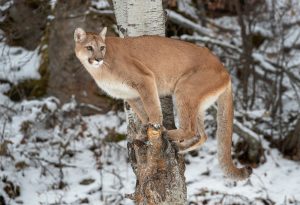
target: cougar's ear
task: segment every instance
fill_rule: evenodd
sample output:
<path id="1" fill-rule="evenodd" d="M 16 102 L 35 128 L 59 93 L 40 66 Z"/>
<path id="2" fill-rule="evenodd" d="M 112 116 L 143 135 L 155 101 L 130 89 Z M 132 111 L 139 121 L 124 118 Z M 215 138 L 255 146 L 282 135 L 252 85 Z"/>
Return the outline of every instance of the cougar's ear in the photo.
<path id="1" fill-rule="evenodd" d="M 74 38 L 75 42 L 79 42 L 79 43 L 84 41 L 86 37 L 86 32 L 81 28 L 76 28 L 74 34 Z"/>
<path id="2" fill-rule="evenodd" d="M 105 41 L 106 31 L 107 33 L 107 27 L 104 27 L 100 33 L 101 34 L 99 34 L 103 41 Z"/>

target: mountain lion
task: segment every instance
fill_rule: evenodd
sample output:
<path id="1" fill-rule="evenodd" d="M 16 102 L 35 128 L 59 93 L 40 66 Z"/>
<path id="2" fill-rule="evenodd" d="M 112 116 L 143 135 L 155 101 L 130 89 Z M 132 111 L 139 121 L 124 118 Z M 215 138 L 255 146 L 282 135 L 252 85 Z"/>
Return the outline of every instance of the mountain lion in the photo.
<path id="1" fill-rule="evenodd" d="M 76 55 L 101 89 L 114 98 L 126 100 L 143 123 L 148 123 L 156 126 L 162 124 L 162 114 L 159 96 L 174 95 L 180 124 L 178 129 L 166 131 L 170 139 L 177 142 L 182 153 L 195 149 L 204 143 L 207 138 L 204 127 L 204 111 L 217 100 L 218 106 L 218 113 L 217 120 L 218 158 L 222 169 L 227 176 L 234 179 L 243 179 L 248 178 L 252 171 L 250 167 L 238 168 L 234 165 L 231 156 L 231 152 L 233 121 L 233 110 L 232 89 L 230 76 L 218 58 L 211 53 L 207 48 L 178 40 L 156 36 L 126 37 L 128 38 L 106 37 L 106 26 L 99 34 L 85 31 L 78 27 L 74 34 Z"/>

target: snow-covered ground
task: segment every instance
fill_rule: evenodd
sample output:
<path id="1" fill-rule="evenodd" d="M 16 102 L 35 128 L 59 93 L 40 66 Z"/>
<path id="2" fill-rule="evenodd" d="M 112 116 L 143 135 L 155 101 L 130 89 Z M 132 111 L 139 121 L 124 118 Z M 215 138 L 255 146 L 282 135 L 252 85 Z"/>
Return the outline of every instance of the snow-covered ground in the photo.
<path id="1" fill-rule="evenodd" d="M 51 97 L 42 100 L 26 101 L 12 105 L 10 109 L 1 107 L 1 113 L 7 113 L 0 118 L 1 142 L 7 141 L 7 152 L 1 156 L 0 193 L 8 204 L 17 204 L 21 203 L 30 205 L 47 204 L 79 204 L 85 202 L 89 204 L 134 204 L 129 200 L 124 198 L 124 194 L 134 192 L 135 177 L 127 160 L 126 141 L 110 142 L 107 137 L 111 133 L 117 133 L 124 134 L 126 130 L 126 123 L 124 113 L 115 113 L 111 112 L 105 115 L 96 115 L 82 118 L 76 108 L 76 104 L 73 99 L 69 104 L 61 106 L 57 99 Z M 216 154 L 216 140 L 211 136 L 199 151 L 199 155 L 194 157 L 190 155 L 186 156 L 187 165 L 185 174 L 188 188 L 188 200 L 194 204 L 200 204 L 205 201 L 210 204 L 300 204 L 300 164 L 283 158 L 277 150 L 269 148 L 268 143 L 263 141 L 266 157 L 266 163 L 254 169 L 254 173 L 249 180 L 238 182 L 231 181 L 224 177 L 218 165 Z M 234 135 L 234 139 L 239 137 Z"/>
<path id="2" fill-rule="evenodd" d="M 41 75 L 37 72 L 40 64 L 39 48 L 33 51 L 29 51 L 21 47 L 14 47 L 8 46 L 4 43 L 0 41 L 0 49 L 1 53 L 0 58 L 1 65 L 0 70 L 0 79 L 5 79 L 14 84 L 16 84 L 24 80 L 29 79 L 39 79 Z"/>

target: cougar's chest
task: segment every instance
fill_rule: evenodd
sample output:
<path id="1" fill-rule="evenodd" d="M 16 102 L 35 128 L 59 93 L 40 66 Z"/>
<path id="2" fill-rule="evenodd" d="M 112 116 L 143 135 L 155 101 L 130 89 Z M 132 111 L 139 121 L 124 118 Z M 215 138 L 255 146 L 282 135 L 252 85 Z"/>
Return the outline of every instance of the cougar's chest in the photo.
<path id="1" fill-rule="evenodd" d="M 101 81 L 97 81 L 98 86 L 105 92 L 109 95 L 114 98 L 121 99 L 130 99 L 139 97 L 139 95 L 137 91 L 126 84 L 122 82 L 117 81 L 99 80 Z"/>

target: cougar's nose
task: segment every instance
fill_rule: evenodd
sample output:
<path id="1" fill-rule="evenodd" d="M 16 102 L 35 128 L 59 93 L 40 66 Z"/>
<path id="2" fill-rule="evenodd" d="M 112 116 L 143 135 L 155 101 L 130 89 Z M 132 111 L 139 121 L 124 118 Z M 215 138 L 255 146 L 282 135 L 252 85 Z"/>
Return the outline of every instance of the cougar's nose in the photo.
<path id="1" fill-rule="evenodd" d="M 95 58 L 95 61 L 99 62 L 103 60 L 103 58 Z"/>

